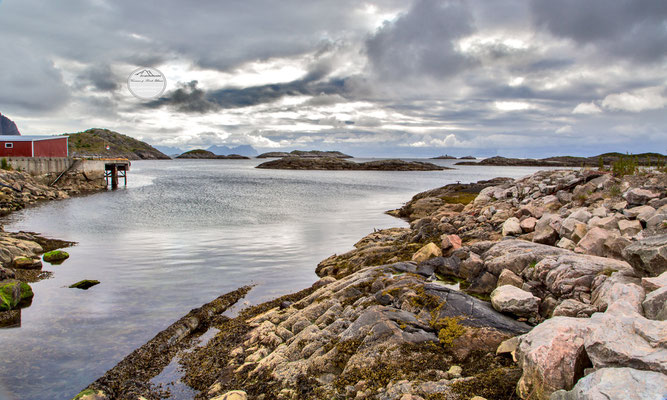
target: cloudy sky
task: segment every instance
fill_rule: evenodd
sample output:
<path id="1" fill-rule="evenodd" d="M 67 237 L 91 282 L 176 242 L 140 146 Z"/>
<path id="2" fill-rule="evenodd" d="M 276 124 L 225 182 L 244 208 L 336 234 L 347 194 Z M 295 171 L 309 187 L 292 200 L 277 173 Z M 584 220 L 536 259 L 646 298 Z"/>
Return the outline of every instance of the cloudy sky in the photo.
<path id="1" fill-rule="evenodd" d="M 93 127 L 108 128 L 155 144 L 192 148 L 218 144 L 249 144 L 259 149 L 337 149 L 359 156 L 505 155 L 509 156 L 592 155 L 607 151 L 667 153 L 667 1 L 663 0 L 414 0 L 341 0 L 323 1 L 289 0 L 200 1 L 72 0 L 64 1 L 0 0 L 0 112 L 15 120 L 23 134 L 50 134 L 81 131 Z M 132 96 L 126 85 L 130 72 L 145 65 L 161 70 L 168 80 L 167 90 L 160 98 L 144 101 Z"/>

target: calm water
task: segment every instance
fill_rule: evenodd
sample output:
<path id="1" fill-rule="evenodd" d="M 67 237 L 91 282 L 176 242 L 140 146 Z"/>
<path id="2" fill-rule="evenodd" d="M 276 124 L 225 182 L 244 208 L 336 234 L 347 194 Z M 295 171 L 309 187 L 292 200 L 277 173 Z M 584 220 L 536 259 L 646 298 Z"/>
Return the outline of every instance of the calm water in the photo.
<path id="1" fill-rule="evenodd" d="M 25 230 L 39 232 L 47 236 L 79 242 L 69 250 L 71 258 L 59 266 L 45 265 L 45 269 L 55 272 L 53 278 L 33 284 L 35 295 L 32 305 L 22 311 L 22 327 L 0 330 L 0 399 L 69 399 L 135 349 L 190 310 L 242 285 L 253 283 L 257 285 L 246 298 L 247 302 L 256 303 L 309 286 L 317 279 L 314 270 L 318 262 L 332 254 L 348 251 L 356 241 L 376 228 L 406 226 L 405 222 L 383 214 L 386 210 L 398 207 L 417 192 L 458 181 L 467 182 L 499 176 L 521 177 L 532 172 L 537 168 L 463 167 L 457 170 L 426 172 L 340 171 L 287 171 L 254 169 L 260 160 L 177 160 L 132 162 L 128 188 L 44 204 L 14 214 L 5 223 L 5 230 Z M 66 288 L 81 279 L 97 279 L 102 283 L 86 291 Z M 442 165 L 454 164 L 449 160 L 437 160 Z"/>

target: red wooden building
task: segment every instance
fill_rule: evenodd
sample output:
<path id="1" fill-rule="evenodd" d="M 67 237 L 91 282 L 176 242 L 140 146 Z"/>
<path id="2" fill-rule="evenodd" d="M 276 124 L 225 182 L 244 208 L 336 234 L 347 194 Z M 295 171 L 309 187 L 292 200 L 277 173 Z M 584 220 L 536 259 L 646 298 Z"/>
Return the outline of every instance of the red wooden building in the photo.
<path id="1" fill-rule="evenodd" d="M 68 136 L 30 136 L 2 135 L 0 138 L 0 157 L 68 157 Z"/>

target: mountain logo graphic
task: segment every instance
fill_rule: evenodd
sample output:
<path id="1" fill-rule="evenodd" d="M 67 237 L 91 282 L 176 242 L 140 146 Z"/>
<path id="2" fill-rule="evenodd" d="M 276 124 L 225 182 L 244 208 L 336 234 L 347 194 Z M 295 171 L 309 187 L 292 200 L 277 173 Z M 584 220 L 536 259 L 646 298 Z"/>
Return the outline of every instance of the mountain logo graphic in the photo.
<path id="1" fill-rule="evenodd" d="M 166 88 L 166 77 L 158 70 L 151 67 L 142 67 L 133 71 L 129 76 L 127 81 L 128 89 L 132 95 L 141 100 L 149 100 L 154 99 L 162 95 Z"/>

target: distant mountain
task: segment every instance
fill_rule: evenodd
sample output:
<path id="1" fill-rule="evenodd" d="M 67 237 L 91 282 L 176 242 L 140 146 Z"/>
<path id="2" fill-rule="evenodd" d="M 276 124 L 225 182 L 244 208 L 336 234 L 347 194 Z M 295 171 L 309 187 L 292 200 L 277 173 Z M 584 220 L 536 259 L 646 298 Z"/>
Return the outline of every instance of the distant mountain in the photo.
<path id="1" fill-rule="evenodd" d="M 217 155 L 229 155 L 234 154 L 241 155 L 249 157 L 253 157 L 258 155 L 258 153 L 252 146 L 248 145 L 241 145 L 234 147 L 229 147 L 224 145 L 220 146 L 217 145 L 213 145 L 206 149 L 207 150 Z"/>
<path id="2" fill-rule="evenodd" d="M 69 152 L 72 157 L 112 157 L 127 158 L 131 160 L 148 159 L 172 159 L 146 143 L 125 135 L 106 129 L 93 128 L 82 132 L 69 134 Z"/>
<path id="3" fill-rule="evenodd" d="M 20 135 L 20 133 L 15 123 L 4 115 L 0 114 L 0 135 Z"/>
<path id="4" fill-rule="evenodd" d="M 165 154 L 170 155 L 178 155 L 183 154 L 184 150 L 177 147 L 167 146 L 159 146 L 155 145 L 157 146 L 152 146 L 156 149 Z"/>

